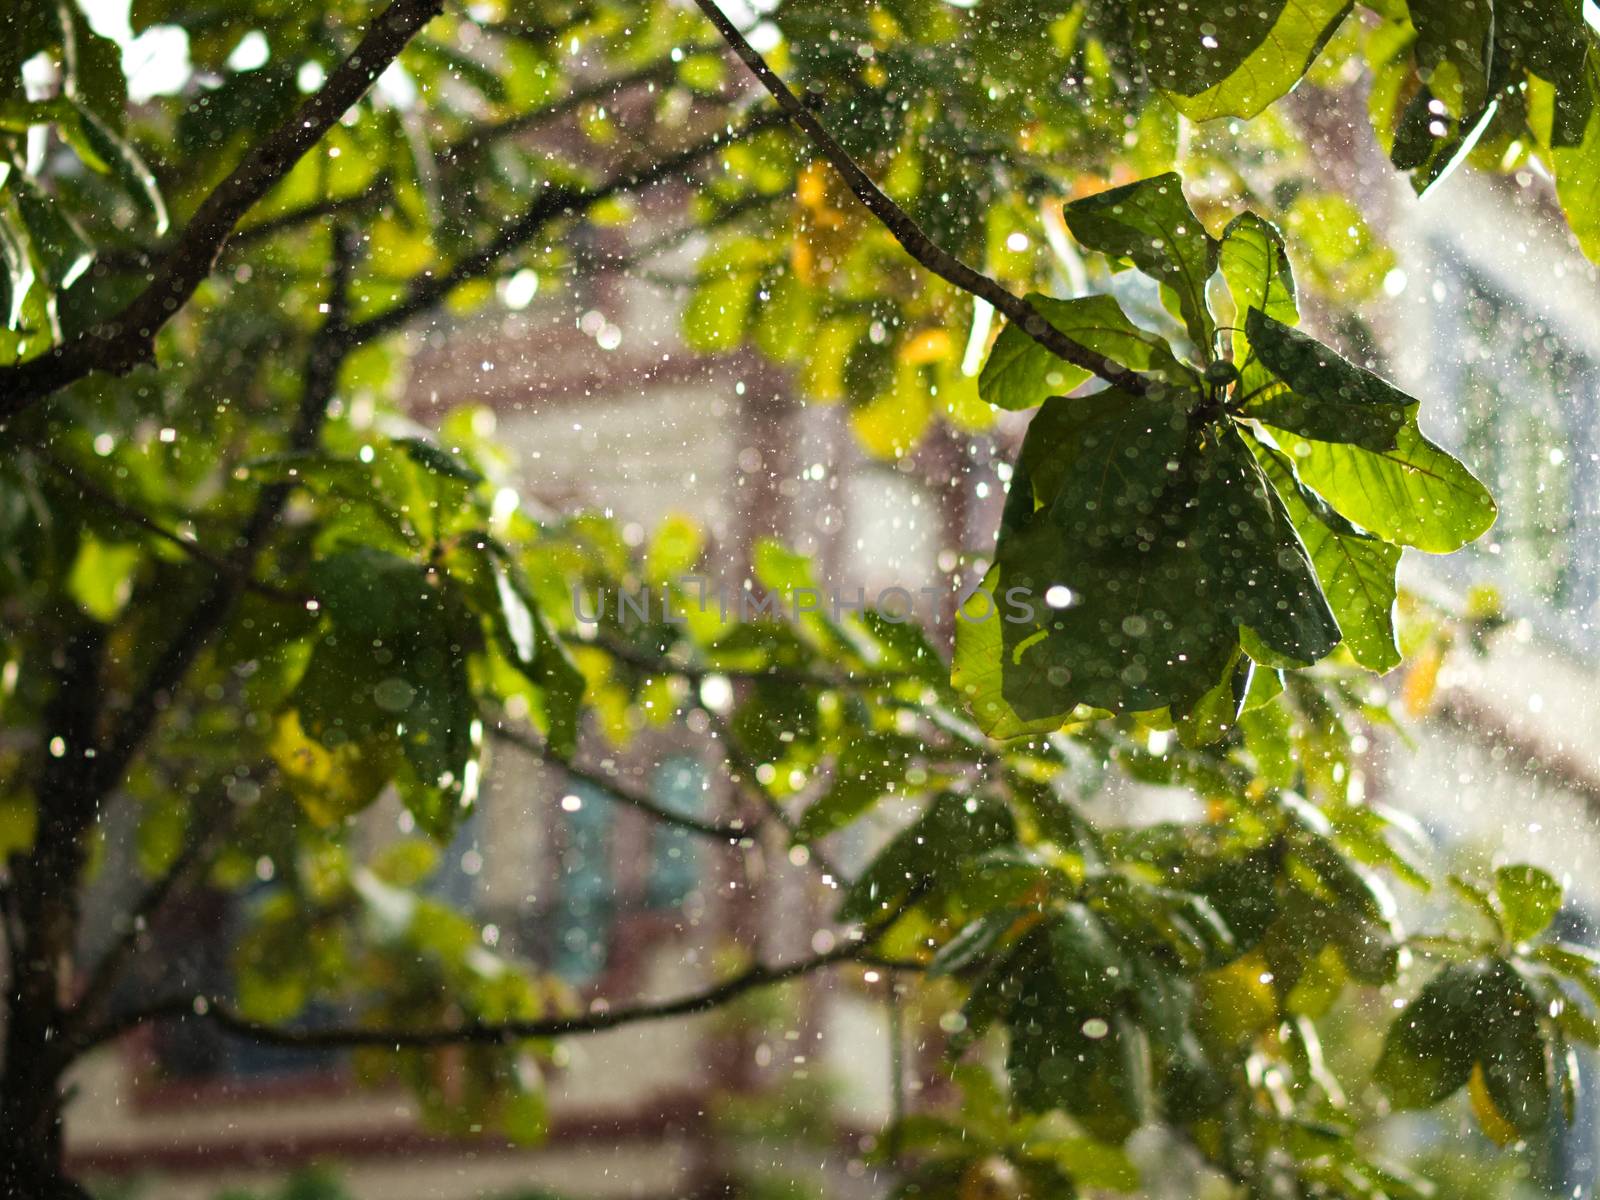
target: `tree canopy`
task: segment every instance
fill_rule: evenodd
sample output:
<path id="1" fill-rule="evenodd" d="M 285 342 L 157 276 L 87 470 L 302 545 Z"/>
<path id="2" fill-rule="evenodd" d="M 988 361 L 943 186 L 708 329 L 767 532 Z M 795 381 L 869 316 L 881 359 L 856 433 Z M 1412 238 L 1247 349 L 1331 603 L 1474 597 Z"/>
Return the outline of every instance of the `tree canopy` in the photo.
<path id="1" fill-rule="evenodd" d="M 438 1125 L 538 1140 L 546 1123 L 536 1064 L 559 1038 L 700 1011 L 814 971 L 871 967 L 913 978 L 939 1008 L 960 1107 L 900 1116 L 885 1136 L 904 1195 L 963 1196 L 991 1175 L 1032 1196 L 1136 1185 L 1122 1143 L 1154 1123 L 1242 1196 L 1417 1197 L 1425 1185 L 1371 1154 L 1371 1122 L 1466 1091 L 1483 1133 L 1503 1144 L 1537 1136 L 1574 1101 L 1576 1044 L 1599 1044 L 1600 957 L 1549 936 L 1562 888 L 1537 866 L 1448 881 L 1477 931 L 1403 929 L 1390 890 L 1446 882 L 1407 819 L 1362 794 L 1360 755 L 1407 642 L 1395 576 L 1403 548 L 1449 554 L 1491 527 L 1497 507 L 1470 469 L 1426 436 L 1427 407 L 1377 374 L 1361 316 L 1392 262 L 1360 210 L 1307 150 L 1307 115 L 1333 111 L 1422 193 L 1456 170 L 1540 172 L 1584 253 L 1600 258 L 1600 34 L 1580 0 L 1266 0 L 1248 6 L 1156 0 L 887 0 L 857 7 L 784 0 L 741 24 L 708 0 L 568 0 L 550 5 L 134 0 L 130 33 L 183 29 L 189 66 L 179 87 L 131 101 L 120 45 L 73 0 L 20 0 L 0 20 L 0 842 L 7 1004 L 0 1081 L 0 1190 L 10 1198 L 83 1195 L 62 1165 L 67 1073 L 80 1056 L 153 1022 L 200 1021 L 265 1045 L 357 1048 L 373 1076 L 403 1078 Z M 724 614 L 693 603 L 683 578 L 705 560 L 700 532 L 669 521 L 642 547 L 595 514 L 547 514 L 518 500 L 513 464 L 467 407 L 423 429 L 402 410 L 408 352 L 503 312 L 510 281 L 645 273 L 664 251 L 699 240 L 699 269 L 679 286 L 682 346 L 708 356 L 748 346 L 786 371 L 803 402 L 843 404 L 867 453 L 905 459 L 939 426 L 982 440 L 997 411 L 1035 410 L 1007 479 L 1005 514 L 947 654 L 937 631 L 887 611 Z M 424 887 L 499 745 L 520 747 L 653 819 L 742 855 L 791 849 L 834 886 L 835 947 L 806 958 L 747 962 L 681 998 L 581 1010 L 541 968 L 494 953 L 477 921 Z M 601 756 L 652 723 L 681 723 L 720 755 L 738 804 L 703 818 L 662 808 Z M 163 974 L 160 912 L 195 886 L 237 891 L 271 877 L 221 994 Z M 113 936 L 91 954 L 82 914 L 108 835 L 131 826 L 145 886 Z M 1399 984 L 1407 999 L 1364 1064 L 1324 1056 L 1320 1031 L 1341 1000 Z M 1111 777 L 1188 789 L 1195 819 L 1137 826 L 1088 815 Z M 854 877 L 835 869 L 829 838 L 891 801 L 917 814 Z M 647 587 L 678 601 L 687 620 L 580 619 L 573 599 Z M 804 558 L 763 539 L 749 565 L 763 594 L 817 587 Z M 355 836 L 359 815 L 397 794 L 418 834 L 375 849 Z M 145 962 L 148 995 L 118 986 Z"/>

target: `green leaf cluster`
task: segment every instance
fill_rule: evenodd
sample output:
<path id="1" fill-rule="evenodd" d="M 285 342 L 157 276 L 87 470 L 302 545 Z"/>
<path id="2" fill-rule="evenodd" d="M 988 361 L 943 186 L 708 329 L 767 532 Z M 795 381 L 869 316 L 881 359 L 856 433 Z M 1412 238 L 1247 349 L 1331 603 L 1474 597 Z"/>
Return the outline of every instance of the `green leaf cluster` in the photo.
<path id="1" fill-rule="evenodd" d="M 1189 340 L 1189 362 L 1154 332 L 1135 326 L 1109 296 L 1043 303 L 1040 313 L 1135 375 L 1140 384 L 1066 396 L 1084 377 L 1011 324 L 1001 332 L 979 382 L 984 398 L 1005 409 L 1040 405 L 1018 456 L 986 591 L 1010 604 L 1001 614 L 968 611 L 958 630 L 955 678 L 985 730 L 1002 738 L 1057 727 L 1077 714 L 1167 711 L 1178 723 L 1219 736 L 1244 710 L 1256 670 L 1315 664 L 1343 643 L 1357 663 L 1382 672 L 1399 663 L 1392 616 L 1401 546 L 1446 554 L 1485 532 L 1495 517 L 1494 501 L 1466 468 L 1420 433 L 1416 400 L 1298 330 L 1294 280 L 1281 237 L 1263 218 L 1245 212 L 1214 239 L 1185 201 L 1177 175 L 1163 175 L 1068 204 L 1066 225 L 1086 249 L 1138 267 L 1170 296 Z M 1210 310 L 1214 279 L 1227 295 L 1226 321 Z"/>

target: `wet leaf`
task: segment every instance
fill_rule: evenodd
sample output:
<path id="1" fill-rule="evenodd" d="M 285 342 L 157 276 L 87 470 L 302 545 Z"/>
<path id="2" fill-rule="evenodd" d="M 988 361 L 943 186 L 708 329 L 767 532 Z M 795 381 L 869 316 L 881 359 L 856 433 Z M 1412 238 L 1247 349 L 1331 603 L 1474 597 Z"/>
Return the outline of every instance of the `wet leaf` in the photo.
<path id="1" fill-rule="evenodd" d="M 1544 932 L 1560 909 L 1563 896 L 1562 887 L 1549 873 L 1535 866 L 1524 864 L 1517 864 L 1496 869 L 1494 881 L 1494 893 L 1507 939 L 1512 942 L 1525 942 Z"/>
<path id="2" fill-rule="evenodd" d="M 1291 459 L 1299 479 L 1346 519 L 1387 541 L 1415 547 L 1431 553 L 1447 554 L 1478 538 L 1492 526 L 1499 510 L 1490 494 L 1462 463 L 1424 437 L 1413 419 L 1399 429 L 1393 450 L 1370 451 L 1354 445 L 1305 439 L 1283 430 L 1271 434 Z"/>
<path id="3" fill-rule="evenodd" d="M 1399 432 L 1415 412 L 1416 401 L 1375 375 L 1348 362 L 1326 346 L 1253 308 L 1245 321 L 1252 352 L 1283 386 L 1267 386 L 1241 407 L 1244 415 L 1275 427 L 1321 441 L 1352 444 L 1376 452 L 1394 450 Z"/>
<path id="4" fill-rule="evenodd" d="M 1084 246 L 1119 260 L 1128 260 L 1143 273 L 1172 288 L 1190 337 L 1202 361 L 1210 361 L 1214 324 L 1206 306 L 1205 288 L 1218 266 L 1219 246 L 1184 199 L 1181 178 L 1175 173 L 1165 173 L 1069 203 L 1062 212 L 1073 235 Z"/>
<path id="5" fill-rule="evenodd" d="M 1132 370 L 1152 374 L 1174 384 L 1193 383 L 1193 375 L 1180 367 L 1165 340 L 1134 325 L 1113 296 L 1099 295 L 1063 300 L 1032 294 L 1027 299 L 1060 333 Z M 1065 395 L 1090 377 L 1088 371 L 1055 357 L 1014 323 L 1006 325 L 988 356 L 978 381 L 981 398 L 999 407 L 1014 410 L 1036 407 L 1052 396 Z"/>

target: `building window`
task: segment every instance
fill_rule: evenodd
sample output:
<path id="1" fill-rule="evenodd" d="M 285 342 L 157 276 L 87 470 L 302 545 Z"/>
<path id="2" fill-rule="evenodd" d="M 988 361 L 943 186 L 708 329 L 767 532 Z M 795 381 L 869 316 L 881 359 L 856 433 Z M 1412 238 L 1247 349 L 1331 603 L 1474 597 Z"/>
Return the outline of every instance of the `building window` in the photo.
<path id="1" fill-rule="evenodd" d="M 554 927 L 555 938 L 551 967 L 570 983 L 580 986 L 592 982 L 605 967 L 609 956 L 610 931 L 616 908 L 611 859 L 611 832 L 615 807 L 601 792 L 576 780 L 561 802 L 563 814 L 558 858 L 560 875 Z"/>
<path id="2" fill-rule="evenodd" d="M 700 884 L 696 840 L 687 830 L 663 825 L 655 831 L 653 858 L 646 888 L 646 902 L 651 909 L 666 910 L 680 908 Z M 706 807 L 709 782 L 702 764 L 690 756 L 678 756 L 665 760 L 654 773 L 651 791 L 656 802 L 669 811 L 682 816 L 702 816 Z"/>

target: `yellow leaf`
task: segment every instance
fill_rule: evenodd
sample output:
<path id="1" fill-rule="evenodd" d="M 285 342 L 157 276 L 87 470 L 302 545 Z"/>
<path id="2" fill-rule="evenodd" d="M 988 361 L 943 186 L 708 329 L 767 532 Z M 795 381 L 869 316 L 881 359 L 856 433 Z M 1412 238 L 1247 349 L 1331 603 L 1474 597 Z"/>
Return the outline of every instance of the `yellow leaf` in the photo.
<path id="1" fill-rule="evenodd" d="M 1229 1048 L 1244 1044 L 1278 1022 L 1280 1014 L 1269 965 L 1259 953 L 1252 953 L 1221 969 L 1200 975 L 1196 981 L 1195 1021 L 1200 1038 L 1212 1046 Z"/>
<path id="2" fill-rule="evenodd" d="M 657 584 L 675 581 L 690 571 L 698 560 L 704 545 L 704 536 L 696 521 L 682 514 L 674 513 L 665 517 L 654 533 L 646 556 L 646 577 L 652 583 Z"/>
<path id="3" fill-rule="evenodd" d="M 141 554 L 135 545 L 103 543 L 90 535 L 84 535 L 68 581 L 69 590 L 85 612 L 98 621 L 107 623 L 115 619 L 131 594 L 134 574 Z"/>
<path id="4" fill-rule="evenodd" d="M 330 750 L 304 732 L 298 713 L 290 710 L 279 717 L 269 749 L 293 795 L 312 819 L 322 826 L 334 826 L 370 804 L 391 775 L 389 756 L 350 742 Z"/>
<path id="5" fill-rule="evenodd" d="M 909 453 L 928 427 L 932 414 L 929 394 L 920 377 L 920 369 L 902 365 L 897 371 L 894 386 L 852 414 L 852 423 L 859 441 L 868 452 L 879 458 L 894 459 Z"/>
<path id="6" fill-rule="evenodd" d="M 30 850 L 35 838 L 37 822 L 37 807 L 32 795 L 12 795 L 0 799 L 0 862 L 14 853 Z"/>
<path id="7" fill-rule="evenodd" d="M 1438 679 L 1443 661 L 1443 650 L 1436 639 L 1431 641 L 1418 653 L 1406 675 L 1402 690 L 1402 697 L 1406 712 L 1413 718 L 1421 718 L 1431 709 L 1437 691 Z"/>
<path id="8" fill-rule="evenodd" d="M 905 340 L 898 349 L 898 361 L 910 365 L 926 365 L 942 361 L 950 352 L 951 340 L 947 331 L 939 328 L 921 330 Z"/>
<path id="9" fill-rule="evenodd" d="M 1503 1146 L 1519 1140 L 1521 1136 L 1515 1128 L 1498 1109 L 1489 1093 L 1481 1064 L 1474 1064 L 1469 1082 L 1468 1091 L 1472 1109 L 1482 1132 L 1497 1144 Z"/>

